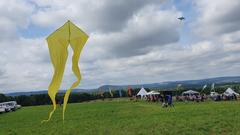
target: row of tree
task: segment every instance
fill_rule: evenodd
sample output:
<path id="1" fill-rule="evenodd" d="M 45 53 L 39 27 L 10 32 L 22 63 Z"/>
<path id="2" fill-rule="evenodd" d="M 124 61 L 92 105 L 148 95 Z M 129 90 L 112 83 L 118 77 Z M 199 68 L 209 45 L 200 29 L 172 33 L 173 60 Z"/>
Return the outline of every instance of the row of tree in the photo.
<path id="1" fill-rule="evenodd" d="M 47 105 L 52 103 L 48 95 L 49 94 L 42 94 L 32 95 L 26 96 L 28 95 L 12 96 L 7 96 L 3 94 L 0 94 L 0 102 L 15 101 L 17 101 L 17 103 L 23 106 L 30 106 L 43 105 Z M 93 93 L 74 93 L 74 92 L 70 94 L 68 102 L 71 103 L 75 103 L 93 100 L 99 99 L 112 98 L 126 97 L 128 96 L 128 94 L 126 90 L 120 90 L 122 91 L 116 90 L 117 91 L 112 91 L 112 96 L 109 91 L 101 92 L 101 91 Z M 59 104 L 63 103 L 63 100 L 64 94 L 57 94 L 56 97 L 56 102 Z M 136 95 L 137 93 L 140 89 L 132 89 L 132 95 Z M 121 92 L 121 94 L 118 93 Z"/>

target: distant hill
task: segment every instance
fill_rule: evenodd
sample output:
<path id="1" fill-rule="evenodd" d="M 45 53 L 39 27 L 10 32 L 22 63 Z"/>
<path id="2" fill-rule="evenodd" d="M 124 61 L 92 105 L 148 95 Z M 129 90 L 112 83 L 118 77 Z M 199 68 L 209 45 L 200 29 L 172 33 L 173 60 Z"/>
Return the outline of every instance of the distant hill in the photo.
<path id="1" fill-rule="evenodd" d="M 192 88 L 201 87 L 206 84 L 210 85 L 210 84 L 214 83 L 217 85 L 229 83 L 240 83 L 240 76 L 236 76 L 232 77 L 220 77 L 204 79 L 194 80 L 173 81 L 171 81 L 156 83 L 145 84 L 133 85 L 129 84 L 129 85 L 105 85 L 98 87 L 100 88 L 92 89 L 75 89 L 71 92 L 73 93 L 86 92 L 95 92 L 99 90 L 104 91 L 108 91 L 110 87 L 111 90 L 127 89 L 129 87 L 127 86 L 131 86 L 131 88 L 138 88 L 143 87 L 153 89 L 160 89 L 158 90 L 165 89 L 175 89 L 178 84 L 183 84 L 181 85 L 185 88 Z M 7 93 L 6 95 L 10 96 L 29 95 L 42 94 L 46 94 L 47 92 L 47 90 L 40 90 L 42 91 L 23 92 Z M 65 93 L 65 91 L 61 89 L 59 93 Z"/>
<path id="2" fill-rule="evenodd" d="M 40 90 L 42 91 L 36 91 L 24 92 L 20 92 L 6 93 L 5 95 L 10 96 L 14 96 L 27 95 L 25 96 L 34 95 L 42 94 L 46 94 L 49 92 L 46 90 Z M 96 91 L 96 89 L 73 89 L 72 92 L 73 93 L 88 92 Z M 59 93 L 60 94 L 64 94 L 65 92 L 65 90 L 59 90 L 58 94 Z"/>
<path id="3" fill-rule="evenodd" d="M 217 85 L 229 83 L 240 83 L 240 76 L 235 76 L 233 77 L 220 77 L 204 79 L 195 80 L 191 80 L 175 81 L 171 81 L 156 83 L 147 84 L 131 85 L 104 85 L 98 88 L 99 89 L 106 90 L 110 89 L 109 88 L 114 90 L 115 89 L 127 89 L 128 86 L 131 86 L 131 88 L 139 88 L 143 87 L 148 88 L 155 89 L 155 88 L 160 90 L 163 89 L 174 89 L 176 88 L 178 84 L 182 84 L 182 86 L 186 88 L 193 87 L 201 87 L 206 84 L 211 85 L 213 83 L 215 83 Z"/>

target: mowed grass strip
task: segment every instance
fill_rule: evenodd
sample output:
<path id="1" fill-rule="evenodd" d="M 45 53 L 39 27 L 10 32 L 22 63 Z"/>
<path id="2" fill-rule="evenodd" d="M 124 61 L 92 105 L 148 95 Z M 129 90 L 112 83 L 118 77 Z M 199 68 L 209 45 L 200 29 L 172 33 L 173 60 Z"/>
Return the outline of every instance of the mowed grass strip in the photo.
<path id="1" fill-rule="evenodd" d="M 236 135 L 240 134 L 240 101 L 216 102 L 211 101 L 198 103 L 194 102 L 190 102 L 186 103 L 182 102 L 175 103 L 175 108 L 161 108 L 161 103 L 150 103 L 143 101 L 136 102 L 125 100 L 104 100 L 106 101 L 87 102 L 83 103 L 69 104 L 67 108 L 64 125 L 62 119 L 62 108 L 59 107 L 53 116 L 51 121 L 47 123 L 41 124 L 41 121 L 47 118 L 52 106 L 43 106 L 25 107 L 15 112 L 0 114 L 0 135 L 137 135 L 135 134 L 142 135 L 170 135 L 174 134 L 183 135 L 203 135 L 207 134 L 214 135 Z"/>

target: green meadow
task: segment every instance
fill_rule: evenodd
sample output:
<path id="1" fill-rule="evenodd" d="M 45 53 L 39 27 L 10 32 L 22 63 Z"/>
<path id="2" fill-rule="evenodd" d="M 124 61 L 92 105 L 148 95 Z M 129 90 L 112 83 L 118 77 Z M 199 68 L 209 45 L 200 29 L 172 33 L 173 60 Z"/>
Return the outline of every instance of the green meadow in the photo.
<path id="1" fill-rule="evenodd" d="M 53 116 L 51 121 L 47 123 L 41 124 L 42 120 L 46 119 L 51 108 L 49 105 L 43 106 L 24 107 L 21 109 L 14 112 L 0 114 L 0 134 L 3 135 L 156 135 L 176 135 L 174 134 L 183 135 L 235 135 L 240 134 L 240 101 L 228 101 L 216 102 L 210 101 L 197 103 L 195 102 L 179 102 L 175 103 L 175 108 L 162 108 L 160 103 L 151 103 L 143 101 L 129 101 L 125 99 L 117 99 L 115 100 L 96 101 L 72 104 L 68 104 L 64 124 L 62 120 L 62 108 L 58 107 L 57 111 Z"/>

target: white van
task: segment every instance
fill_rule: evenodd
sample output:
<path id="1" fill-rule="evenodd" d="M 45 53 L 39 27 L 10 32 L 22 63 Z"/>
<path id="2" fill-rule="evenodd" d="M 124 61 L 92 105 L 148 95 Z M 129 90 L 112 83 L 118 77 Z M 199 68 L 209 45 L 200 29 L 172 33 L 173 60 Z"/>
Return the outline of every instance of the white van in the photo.
<path id="1" fill-rule="evenodd" d="M 5 108 L 1 107 L 0 108 L 0 113 L 1 113 L 5 112 Z"/>
<path id="2" fill-rule="evenodd" d="M 1 112 L 7 112 L 11 111 L 11 108 L 6 104 L 5 103 L 5 102 L 1 103 L 0 102 L 0 106 L 1 110 L 0 108 Z"/>
<path id="3" fill-rule="evenodd" d="M 1 109 L 0 110 L 0 111 L 4 109 L 6 111 L 4 112 L 14 111 L 22 107 L 20 106 L 22 105 L 18 105 L 16 101 L 10 101 L 8 102 L 4 102 L 0 103 L 0 108 L 3 108 Z"/>

